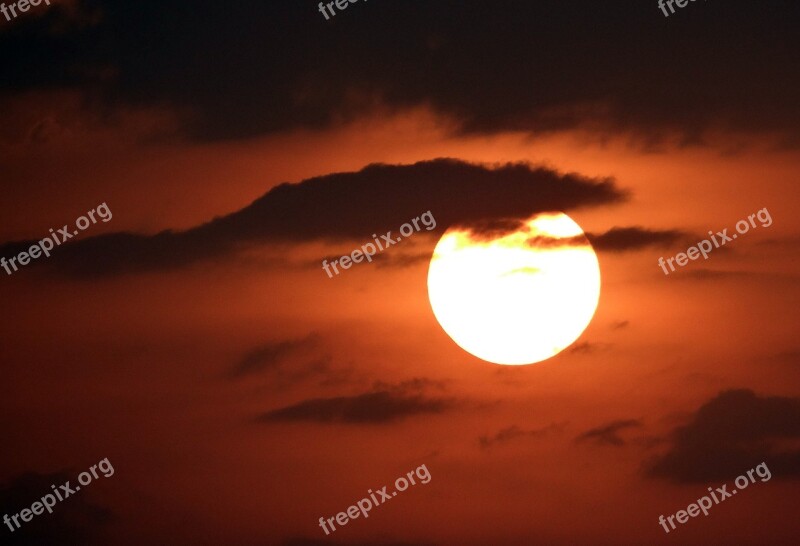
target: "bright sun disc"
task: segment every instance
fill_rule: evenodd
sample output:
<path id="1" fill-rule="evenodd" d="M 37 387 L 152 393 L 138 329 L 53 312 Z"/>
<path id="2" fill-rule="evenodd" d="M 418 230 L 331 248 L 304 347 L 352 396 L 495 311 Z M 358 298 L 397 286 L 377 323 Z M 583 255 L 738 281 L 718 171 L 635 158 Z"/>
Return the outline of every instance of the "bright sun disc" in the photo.
<path id="1" fill-rule="evenodd" d="M 431 260 L 428 276 L 428 292 L 433 312 L 443 329 L 461 348 L 479 358 L 493 363 L 515 365 L 536 363 L 556 355 L 574 342 L 589 324 L 597 307 L 600 291 L 600 272 L 597 257 L 580 226 L 562 212 L 536 215 L 513 232 L 477 235 L 468 228 L 450 228 L 438 242 Z"/>

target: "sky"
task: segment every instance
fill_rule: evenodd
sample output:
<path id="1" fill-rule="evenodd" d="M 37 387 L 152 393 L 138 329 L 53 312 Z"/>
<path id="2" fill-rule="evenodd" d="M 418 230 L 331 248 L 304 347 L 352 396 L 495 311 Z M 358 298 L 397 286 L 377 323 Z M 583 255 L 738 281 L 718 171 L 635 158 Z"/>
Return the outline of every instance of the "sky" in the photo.
<path id="1" fill-rule="evenodd" d="M 16 515 L 106 459 L 97 476 L 48 512 L 0 526 L 1 544 L 170 544 L 415 546 L 484 545 L 796 544 L 800 533 L 795 507 L 800 469 L 799 250 L 800 94 L 800 5 L 789 0 L 694 2 L 662 12 L 657 1 L 362 1 L 326 7 L 307 0 L 261 2 L 52 0 L 0 20 L 0 257 L 7 261 L 64 228 L 49 254 L 0 270 L 0 431 L 0 517 Z M 478 359 L 451 340 L 432 310 L 426 281 L 435 246 L 448 229 L 469 229 L 477 240 L 512 231 L 535 214 L 563 211 L 581 227 L 598 256 L 602 289 L 593 319 L 572 346 L 535 365 L 505 366 Z M 365 261 L 329 276 L 323 266 L 426 213 L 436 220 Z M 335 516 L 411 472 L 418 482 L 342 525 Z M 739 236 L 674 270 L 659 264 L 724 231 Z M 738 492 L 682 524 L 680 512 L 725 485 Z M 567 306 L 530 313 L 569 314 Z M 744 488 L 734 480 L 757 469 Z M 746 233 L 735 228 L 754 214 Z"/>

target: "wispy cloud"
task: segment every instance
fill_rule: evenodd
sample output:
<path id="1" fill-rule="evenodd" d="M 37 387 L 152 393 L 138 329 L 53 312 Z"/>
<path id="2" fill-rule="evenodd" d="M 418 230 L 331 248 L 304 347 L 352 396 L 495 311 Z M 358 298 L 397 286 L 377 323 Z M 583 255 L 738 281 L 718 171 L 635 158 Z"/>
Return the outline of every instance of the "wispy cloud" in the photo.
<path id="1" fill-rule="evenodd" d="M 538 438 L 543 437 L 549 434 L 561 432 L 567 423 L 554 423 L 542 428 L 525 430 L 515 425 L 502 429 L 492 436 L 484 435 L 479 438 L 479 443 L 481 447 L 485 449 L 498 444 L 504 444 L 516 439 L 525 438 Z"/>
<path id="2" fill-rule="evenodd" d="M 605 445 L 622 446 L 626 443 L 619 434 L 621 431 L 632 428 L 641 427 L 642 423 L 638 420 L 632 419 L 626 420 L 616 420 L 606 425 L 588 430 L 577 437 L 576 440 L 580 442 L 585 441 L 591 441 L 601 445 Z"/>
<path id="3" fill-rule="evenodd" d="M 652 246 L 667 247 L 687 238 L 688 233 L 678 230 L 652 230 L 637 226 L 630 227 L 615 227 L 603 233 L 596 234 L 587 232 L 587 237 L 597 251 L 612 252 L 621 252 L 637 250 Z"/>
<path id="4" fill-rule="evenodd" d="M 429 384 L 425 380 L 415 380 L 395 386 L 380 384 L 376 385 L 377 389 L 370 392 L 349 396 L 309 399 L 281 408 L 275 409 L 258 416 L 256 420 L 261 423 L 270 423 L 304 421 L 322 423 L 372 424 L 384 424 L 396 422 L 409 417 L 427 414 L 441 414 L 454 408 L 456 404 L 454 400 L 440 397 L 431 397 L 420 392 Z"/>
<path id="5" fill-rule="evenodd" d="M 248 352 L 241 359 L 228 373 L 230 378 L 239 378 L 263 372 L 277 369 L 286 358 L 303 350 L 317 346 L 320 339 L 319 335 L 313 333 L 303 338 L 272 342 L 267 343 Z"/>

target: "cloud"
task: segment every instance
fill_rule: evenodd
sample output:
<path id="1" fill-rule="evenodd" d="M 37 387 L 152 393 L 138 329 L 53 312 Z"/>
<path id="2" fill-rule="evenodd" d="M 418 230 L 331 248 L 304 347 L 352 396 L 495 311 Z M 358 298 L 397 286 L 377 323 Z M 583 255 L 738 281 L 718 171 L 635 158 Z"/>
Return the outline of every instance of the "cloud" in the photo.
<path id="1" fill-rule="evenodd" d="M 339 386 L 353 381 L 357 374 L 351 366 L 334 365 L 334 357 L 320 350 L 322 337 L 316 333 L 312 333 L 303 338 L 269 342 L 250 350 L 233 366 L 226 372 L 225 377 L 233 382 L 257 377 L 261 386 L 276 391 L 285 391 L 305 382 L 312 382 L 318 386 L 327 387 Z"/>
<path id="2" fill-rule="evenodd" d="M 107 509 L 96 506 L 87 500 L 87 493 L 80 491 L 76 495 L 57 503 L 52 514 L 44 513 L 25 523 L 18 518 L 21 527 L 12 532 L 2 523 L 3 544 L 11 546 L 37 546 L 45 544 L 56 544 L 68 546 L 95 544 L 94 533 L 98 526 L 108 523 L 111 519 L 111 513 Z M 0 517 L 4 514 L 13 515 L 19 513 L 52 491 L 51 485 L 59 486 L 69 481 L 75 482 L 75 478 L 65 472 L 46 474 L 28 472 L 15 477 L 0 487 Z"/>
<path id="3" fill-rule="evenodd" d="M 490 241 L 521 230 L 528 230 L 527 226 L 521 219 L 509 218 L 485 218 L 483 219 L 475 219 L 463 225 L 457 225 L 453 227 L 462 229 L 466 232 L 470 239 L 477 242 Z"/>
<path id="4" fill-rule="evenodd" d="M 620 437 L 618 433 L 623 430 L 643 426 L 639 420 L 628 419 L 630 420 L 618 420 L 597 428 L 591 429 L 579 435 L 576 439 L 578 441 L 593 441 L 600 445 L 607 445 L 622 446 L 626 442 Z"/>
<path id="5" fill-rule="evenodd" d="M 687 233 L 677 230 L 651 230 L 637 226 L 632 227 L 615 227 L 601 234 L 587 233 L 587 237 L 597 251 L 618 252 L 637 250 L 651 246 L 667 247 L 685 238 Z"/>
<path id="6" fill-rule="evenodd" d="M 306 400 L 292 405 L 267 412 L 256 418 L 259 423 L 269 423 L 305 421 L 321 423 L 371 424 L 383 424 L 396 422 L 409 417 L 427 414 L 441 414 L 453 408 L 455 404 L 453 400 L 426 396 L 420 392 L 428 383 L 424 380 L 414 380 L 397 386 L 375 385 L 381 389 L 357 395 L 328 398 L 317 398 Z"/>
<path id="7" fill-rule="evenodd" d="M 800 112 L 793 106 L 800 91 L 800 78 L 792 69 L 798 50 L 793 24 L 798 11 L 788 4 L 768 11 L 753 3 L 737 2 L 693 7 L 698 11 L 714 10 L 714 16 L 681 20 L 679 41 L 675 27 L 654 10 L 634 1 L 607 3 L 577 0 L 568 11 L 556 0 L 475 4 L 467 10 L 459 0 L 366 4 L 326 21 L 312 2 L 251 3 L 220 10 L 218 1 L 195 0 L 190 11 L 178 0 L 141 4 L 134 15 L 125 0 L 82 0 L 80 6 L 101 12 L 89 25 L 56 25 L 68 15 L 50 8 L 37 25 L 32 19 L 16 21 L 12 32 L 0 33 L 0 49 L 21 52 L 6 59 L 0 93 L 22 93 L 45 88 L 78 88 L 86 95 L 88 105 L 105 112 L 140 105 L 167 105 L 180 114 L 186 134 L 198 140 L 238 139 L 293 129 L 330 127 L 371 113 L 425 106 L 452 120 L 461 132 L 527 131 L 537 133 L 582 127 L 601 132 L 628 130 L 637 132 L 640 145 L 654 147 L 665 131 L 679 131 L 682 144 L 702 143 L 705 129 L 739 131 L 784 131 L 788 143 L 797 143 Z M 200 63 L 186 62 L 187 51 L 206 61 Z M 531 52 L 508 56 L 508 51 Z"/>
<path id="8" fill-rule="evenodd" d="M 607 252 L 621 252 L 638 250 L 651 246 L 666 247 L 686 238 L 687 234 L 678 230 L 652 230 L 636 226 L 631 227 L 615 227 L 606 232 L 598 234 L 588 233 L 571 237 L 556 237 L 538 234 L 530 236 L 526 241 L 527 246 L 538 249 L 548 249 L 565 247 L 588 246 L 590 242 L 596 251 Z M 484 221 L 464 227 L 469 237 L 476 242 L 489 241 L 520 230 L 528 230 L 524 224 L 516 220 L 500 220 L 494 221 Z"/>
<path id="9" fill-rule="evenodd" d="M 276 370 L 284 359 L 291 355 L 306 349 L 315 347 L 319 342 L 319 336 L 313 333 L 304 338 L 268 343 L 252 350 L 242 357 L 238 363 L 229 371 L 229 378 L 238 378 L 266 371 Z"/>
<path id="10" fill-rule="evenodd" d="M 737 476 L 764 461 L 776 478 L 800 477 L 800 451 L 795 448 L 800 435 L 800 398 L 773 396 L 759 396 L 749 389 L 722 391 L 698 409 L 688 424 L 678 428 L 671 434 L 671 448 L 646 466 L 648 475 L 682 483 L 703 483 L 726 480 Z"/>
<path id="11" fill-rule="evenodd" d="M 581 342 L 577 343 L 570 347 L 569 352 L 576 354 L 592 354 L 600 351 L 607 350 L 613 346 L 610 344 L 598 342 Z"/>
<path id="12" fill-rule="evenodd" d="M 524 430 L 515 425 L 506 428 L 501 430 L 492 436 L 483 435 L 479 439 L 480 447 L 485 449 L 497 444 L 504 444 L 518 438 L 525 437 L 533 438 L 545 436 L 545 435 L 563 430 L 565 424 L 558 424 L 554 423 L 540 429 Z"/>
<path id="13" fill-rule="evenodd" d="M 525 242 L 526 246 L 537 249 L 551 249 L 565 247 L 589 247 L 589 241 L 585 235 L 579 235 L 571 237 L 553 237 L 545 235 L 537 235 L 528 238 Z"/>
<path id="14" fill-rule="evenodd" d="M 800 364 L 800 349 L 793 349 L 784 351 L 771 355 L 770 359 L 775 360 L 786 362 L 795 365 Z"/>
<path id="15" fill-rule="evenodd" d="M 34 261 L 36 265 L 55 268 L 62 273 L 85 277 L 116 275 L 183 267 L 200 261 L 229 256 L 239 249 L 262 243 L 297 243 L 318 240 L 363 240 L 373 233 L 383 234 L 428 211 L 432 213 L 440 230 L 451 224 L 465 224 L 491 218 L 525 218 L 537 212 L 614 204 L 624 200 L 627 195 L 616 187 L 613 180 L 589 178 L 574 174 L 560 174 L 549 169 L 522 164 L 508 164 L 492 167 L 467 163 L 452 159 L 439 159 L 407 165 L 372 164 L 357 172 L 338 173 L 308 179 L 296 184 L 282 183 L 243 209 L 183 232 L 165 231 L 152 236 L 118 233 L 77 240 L 55 249 L 50 258 Z M 0 245 L 0 255 L 11 256 L 30 247 L 34 240 Z M 423 230 L 414 236 L 418 239 L 425 233 L 436 233 Z"/>

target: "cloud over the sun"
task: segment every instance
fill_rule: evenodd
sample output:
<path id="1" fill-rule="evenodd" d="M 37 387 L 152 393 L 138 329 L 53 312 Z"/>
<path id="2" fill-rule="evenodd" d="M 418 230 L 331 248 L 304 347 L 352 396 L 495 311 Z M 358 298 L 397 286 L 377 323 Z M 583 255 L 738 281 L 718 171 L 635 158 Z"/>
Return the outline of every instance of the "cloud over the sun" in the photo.
<path id="1" fill-rule="evenodd" d="M 615 204 L 624 201 L 627 195 L 611 178 L 592 178 L 573 173 L 563 174 L 553 170 L 521 163 L 487 166 L 450 159 L 438 159 L 407 165 L 372 164 L 356 172 L 335 173 L 277 186 L 243 209 L 182 232 L 166 231 L 153 235 L 114 233 L 75 241 L 58 248 L 49 259 L 33 262 L 38 266 L 49 266 L 63 273 L 92 277 L 170 269 L 227 256 L 251 245 L 274 242 L 298 243 L 318 240 L 339 241 L 350 239 L 370 240 L 373 233 L 383 234 L 430 210 L 440 231 L 452 224 L 468 224 L 494 219 L 526 218 L 535 213 Z M 0 244 L 0 255 L 13 255 L 28 249 L 35 241 Z M 415 238 L 438 232 L 424 229 Z"/>

